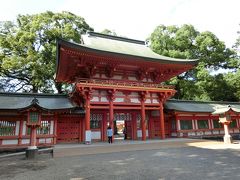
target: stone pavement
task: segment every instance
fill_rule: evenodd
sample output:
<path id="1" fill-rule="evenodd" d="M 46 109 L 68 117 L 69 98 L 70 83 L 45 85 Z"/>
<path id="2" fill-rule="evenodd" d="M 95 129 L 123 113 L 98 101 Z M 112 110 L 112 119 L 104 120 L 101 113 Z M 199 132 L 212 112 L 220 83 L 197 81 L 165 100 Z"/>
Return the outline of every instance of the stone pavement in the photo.
<path id="1" fill-rule="evenodd" d="M 240 169 L 239 165 L 240 149 L 239 141 L 234 144 L 226 145 L 222 142 L 205 140 L 189 139 L 166 139 L 163 140 L 131 141 L 117 141 L 112 144 L 101 142 L 97 142 L 90 145 L 78 144 L 64 144 L 56 145 L 54 149 L 55 157 L 50 159 L 49 157 L 33 160 L 28 160 L 15 156 L 7 159 L 3 158 L 0 161 L 0 179 L 3 180 L 64 180 L 142 180 L 201 180 L 205 179 L 218 180 L 223 180 L 227 179 L 236 180 L 240 180 Z"/>
<path id="2" fill-rule="evenodd" d="M 185 147 L 191 146 L 200 148 L 215 149 L 240 149 L 240 145 L 238 141 L 237 142 L 236 140 L 234 144 L 224 144 L 223 142 L 219 141 L 214 141 L 198 139 L 176 138 L 170 138 L 172 139 L 158 140 L 136 141 L 132 141 L 126 140 L 128 141 L 120 140 L 116 141 L 112 144 L 108 144 L 107 142 L 93 142 L 93 143 L 89 145 L 81 144 L 61 144 L 55 145 L 54 150 L 54 157 L 55 157 L 77 156 L 81 155 L 100 154 L 104 153 L 121 152 L 141 150 L 151 150 L 164 148 Z"/>

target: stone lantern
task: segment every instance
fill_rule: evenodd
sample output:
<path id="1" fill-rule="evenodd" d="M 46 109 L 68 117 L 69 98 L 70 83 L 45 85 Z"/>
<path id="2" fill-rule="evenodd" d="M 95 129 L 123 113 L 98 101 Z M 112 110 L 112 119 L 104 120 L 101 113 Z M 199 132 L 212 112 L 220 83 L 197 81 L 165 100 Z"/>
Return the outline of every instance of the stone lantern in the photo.
<path id="1" fill-rule="evenodd" d="M 41 126 L 41 113 L 42 109 L 39 105 L 38 99 L 34 98 L 29 106 L 23 109 L 23 112 L 27 114 L 27 120 L 26 124 L 27 126 L 30 130 L 30 145 L 29 145 L 27 150 L 26 151 L 26 155 L 27 159 L 32 159 L 36 157 L 38 153 L 37 142 L 37 128 Z"/>
<path id="2" fill-rule="evenodd" d="M 224 127 L 224 143 L 229 144 L 233 143 L 232 142 L 232 138 L 230 134 L 229 133 L 229 125 L 232 121 L 231 120 L 231 115 L 235 114 L 239 112 L 240 112 L 240 109 L 232 107 L 229 104 L 229 106 L 216 109 L 212 114 L 219 115 L 219 123 L 222 123 Z"/>

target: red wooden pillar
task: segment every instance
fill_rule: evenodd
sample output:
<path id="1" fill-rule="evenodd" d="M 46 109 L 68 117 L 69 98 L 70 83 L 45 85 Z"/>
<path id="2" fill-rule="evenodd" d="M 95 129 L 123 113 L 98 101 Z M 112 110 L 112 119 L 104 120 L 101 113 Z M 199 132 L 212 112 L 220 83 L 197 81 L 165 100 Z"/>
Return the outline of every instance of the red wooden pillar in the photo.
<path id="1" fill-rule="evenodd" d="M 58 116 L 56 113 L 54 116 L 54 134 L 53 143 L 56 144 L 57 142 L 57 128 Z"/>
<path id="2" fill-rule="evenodd" d="M 145 105 L 145 103 L 144 105 L 146 98 L 146 94 L 148 93 L 144 92 L 142 92 L 140 93 L 141 107 L 141 121 L 142 137 L 142 141 L 145 141 L 146 139 L 146 124 L 145 122 L 146 120 Z"/>
<path id="3" fill-rule="evenodd" d="M 132 126 L 133 124 L 132 130 L 133 134 L 132 139 L 135 140 L 137 139 L 137 124 L 136 113 L 134 113 L 136 112 L 132 113 Z"/>
<path id="4" fill-rule="evenodd" d="M 164 103 L 160 102 L 159 107 L 160 118 L 160 122 L 161 136 L 162 139 L 165 139 L 165 130 L 164 119 L 163 104 Z"/>
<path id="5" fill-rule="evenodd" d="M 106 135 L 107 125 L 107 114 L 105 111 L 103 114 L 103 120 L 102 124 L 103 128 L 102 126 L 102 133 L 101 131 L 102 135 L 102 141 L 106 141 L 107 139 Z"/>
<path id="6" fill-rule="evenodd" d="M 20 120 L 19 130 L 18 141 L 18 145 L 21 145 L 22 143 L 22 139 L 23 125 L 23 120 Z"/>
<path id="7" fill-rule="evenodd" d="M 78 136 L 79 134 L 79 138 L 78 142 L 80 143 L 82 140 L 82 119 L 83 118 L 79 117 L 79 129 L 78 134 L 79 132 Z"/>
<path id="8" fill-rule="evenodd" d="M 91 142 L 91 136 L 90 121 L 90 98 L 88 97 L 87 96 L 85 100 L 86 100 L 85 104 L 86 102 L 85 107 L 85 142 L 86 144 L 90 144 Z"/>
<path id="9" fill-rule="evenodd" d="M 32 146 L 28 149 L 36 149 L 37 147 L 36 148 L 37 142 L 37 127 L 35 126 L 31 126 L 30 141 L 30 146 Z"/>
<path id="10" fill-rule="evenodd" d="M 115 91 L 114 89 L 112 90 L 108 90 L 109 104 L 109 125 L 111 128 L 113 132 L 113 135 L 114 133 L 114 121 L 113 123 L 114 119 L 114 111 L 113 102 L 115 98 Z M 114 135 L 112 137 L 112 141 L 114 141 Z"/>

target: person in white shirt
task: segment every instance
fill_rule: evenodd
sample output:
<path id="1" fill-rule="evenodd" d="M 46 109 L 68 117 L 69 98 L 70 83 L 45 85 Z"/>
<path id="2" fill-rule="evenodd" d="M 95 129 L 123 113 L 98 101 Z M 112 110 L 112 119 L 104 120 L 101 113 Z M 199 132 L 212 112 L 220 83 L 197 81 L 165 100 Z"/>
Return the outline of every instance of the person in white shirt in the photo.
<path id="1" fill-rule="evenodd" d="M 112 129 L 109 125 L 107 129 L 108 143 L 112 143 L 112 139 L 113 133 Z"/>

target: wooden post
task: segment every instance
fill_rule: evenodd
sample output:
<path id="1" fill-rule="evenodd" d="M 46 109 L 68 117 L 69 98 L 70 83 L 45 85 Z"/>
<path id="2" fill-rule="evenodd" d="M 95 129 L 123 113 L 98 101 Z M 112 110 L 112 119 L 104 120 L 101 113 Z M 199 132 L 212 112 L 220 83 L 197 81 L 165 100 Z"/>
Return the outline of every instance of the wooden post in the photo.
<path id="1" fill-rule="evenodd" d="M 37 140 L 37 130 L 36 126 L 31 126 L 30 141 L 30 146 L 32 146 L 28 149 L 35 149 L 38 147 L 36 146 Z"/>
<path id="2" fill-rule="evenodd" d="M 18 141 L 18 145 L 21 145 L 22 144 L 22 140 L 23 126 L 23 120 L 20 120 L 19 130 Z"/>
<path id="3" fill-rule="evenodd" d="M 159 108 L 160 118 L 160 122 L 161 136 L 162 139 L 165 139 L 165 130 L 164 119 L 163 104 L 161 101 L 160 103 L 159 106 L 160 104 Z"/>
<path id="4" fill-rule="evenodd" d="M 141 103 L 141 120 L 142 134 L 142 140 L 145 141 L 146 139 L 146 125 L 145 121 L 146 117 L 145 110 L 144 100 L 142 100 Z"/>
<path id="5" fill-rule="evenodd" d="M 137 124 L 136 113 L 134 113 L 136 112 L 132 113 L 132 117 L 133 125 L 132 129 L 133 133 L 133 140 L 137 140 Z"/>
<path id="6" fill-rule="evenodd" d="M 81 131 L 82 127 L 82 119 L 83 118 L 79 117 L 79 129 L 78 134 L 79 132 L 78 136 L 79 134 L 79 138 L 78 142 L 80 143 L 82 140 L 82 132 L 81 134 L 82 130 Z"/>
<path id="7" fill-rule="evenodd" d="M 53 143 L 56 144 L 57 142 L 57 128 L 58 116 L 56 113 L 54 116 L 54 139 Z"/>
<path id="8" fill-rule="evenodd" d="M 114 141 L 114 121 L 113 123 L 114 119 L 114 111 L 113 102 L 115 98 L 115 90 L 109 90 L 108 93 L 109 97 L 108 95 L 109 99 L 109 124 L 113 132 L 112 141 Z"/>
<path id="9" fill-rule="evenodd" d="M 86 99 L 85 110 L 86 114 L 85 115 L 85 142 L 86 144 L 90 144 L 91 142 L 91 136 L 90 121 L 90 98 L 87 97 Z"/>
<path id="10" fill-rule="evenodd" d="M 142 137 L 142 141 L 145 141 L 146 139 L 146 122 L 145 124 L 146 118 L 145 107 L 145 103 L 147 92 L 142 92 L 140 93 L 141 109 L 141 121 Z"/>

